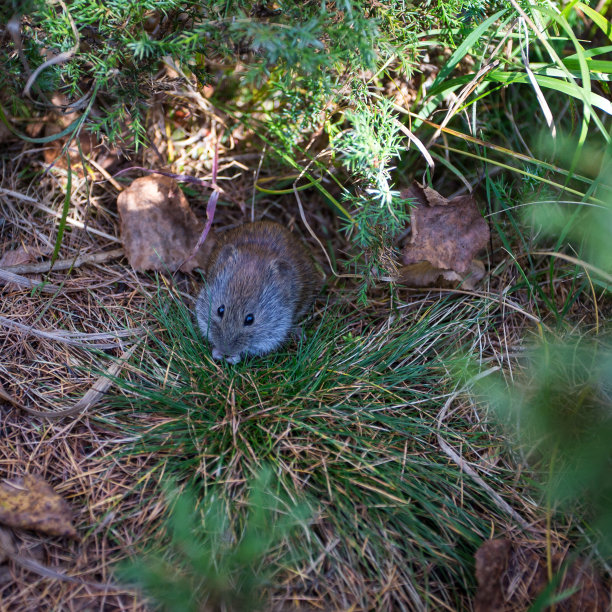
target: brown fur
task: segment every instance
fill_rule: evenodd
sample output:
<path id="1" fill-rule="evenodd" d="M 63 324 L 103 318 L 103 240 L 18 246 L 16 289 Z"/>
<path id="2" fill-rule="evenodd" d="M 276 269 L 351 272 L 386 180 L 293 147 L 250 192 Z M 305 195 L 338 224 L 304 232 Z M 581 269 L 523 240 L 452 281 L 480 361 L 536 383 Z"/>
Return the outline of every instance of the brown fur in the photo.
<path id="1" fill-rule="evenodd" d="M 299 239 L 278 223 L 262 221 L 244 225 L 222 234 L 210 257 L 206 270 L 206 285 L 200 295 L 196 308 L 199 325 L 204 335 L 214 346 L 213 356 L 223 355 L 235 364 L 243 354 L 260 355 L 275 349 L 287 339 L 289 331 L 310 308 L 320 286 L 320 281 L 308 252 Z M 255 322 L 250 326 L 243 325 L 246 313 L 254 315 Z M 219 306 L 224 306 L 225 312 L 221 318 L 217 313 Z"/>

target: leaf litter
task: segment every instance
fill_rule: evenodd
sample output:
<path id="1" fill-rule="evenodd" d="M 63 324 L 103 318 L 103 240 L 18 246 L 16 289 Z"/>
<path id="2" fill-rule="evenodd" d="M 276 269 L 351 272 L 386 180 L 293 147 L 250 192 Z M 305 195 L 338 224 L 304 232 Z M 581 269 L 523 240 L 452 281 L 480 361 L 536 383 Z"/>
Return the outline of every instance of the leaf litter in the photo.
<path id="1" fill-rule="evenodd" d="M 186 197 L 175 180 L 167 176 L 149 175 L 135 180 L 118 196 L 117 203 L 121 224 L 121 235 L 126 256 L 134 269 L 141 272 L 152 270 L 172 272 L 178 267 L 183 272 L 191 272 L 194 268 L 204 266 L 213 241 L 207 240 L 194 256 L 190 257 L 202 232 L 203 225 L 194 214 Z"/>
<path id="2" fill-rule="evenodd" d="M 485 275 L 484 263 L 476 258 L 477 254 L 487 246 L 490 238 L 490 231 L 487 223 L 482 216 L 472 195 L 455 197 L 449 200 L 432 188 L 415 183 L 401 192 L 401 197 L 414 199 L 414 206 L 411 210 L 411 235 L 401 254 L 403 266 L 399 271 L 400 282 L 418 287 L 438 286 L 445 287 L 455 287 L 459 285 L 467 289 L 474 289 L 476 285 Z"/>
<path id="3" fill-rule="evenodd" d="M 29 474 L 18 480 L 0 481 L 0 523 L 13 528 L 29 529 L 50 535 L 77 538 L 77 533 L 72 522 L 72 512 L 67 502 L 59 496 L 45 480 L 35 474 Z"/>

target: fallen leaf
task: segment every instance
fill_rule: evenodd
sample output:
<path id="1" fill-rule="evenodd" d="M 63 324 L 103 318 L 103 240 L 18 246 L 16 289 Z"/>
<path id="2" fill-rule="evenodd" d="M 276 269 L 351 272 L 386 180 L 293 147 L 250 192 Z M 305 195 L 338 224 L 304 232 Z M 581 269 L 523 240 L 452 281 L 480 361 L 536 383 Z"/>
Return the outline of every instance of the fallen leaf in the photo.
<path id="1" fill-rule="evenodd" d="M 37 248 L 29 246 L 21 246 L 16 249 L 10 250 L 3 253 L 0 259 L 0 268 L 9 268 L 13 266 L 28 264 L 34 262 L 39 257 L 49 253 Z M 26 277 L 36 281 L 42 281 L 42 275 L 38 274 L 25 274 Z M 20 288 L 16 283 L 6 283 L 6 288 L 11 290 Z"/>
<path id="2" fill-rule="evenodd" d="M 417 183 L 415 183 L 402 192 L 402 197 L 414 199 L 417 203 L 426 206 L 444 206 L 450 202 L 435 190 L 427 186 L 423 186 Z"/>
<path id="3" fill-rule="evenodd" d="M 408 285 L 418 287 L 430 287 L 453 288 L 460 284 L 462 288 L 472 292 L 478 283 L 485 275 L 485 270 L 484 265 L 480 260 L 474 259 L 466 276 L 462 276 L 453 270 L 447 270 L 436 268 L 426 261 L 402 267 L 398 270 L 398 282 Z"/>
<path id="4" fill-rule="evenodd" d="M 415 184 L 401 193 L 404 198 L 411 198 L 416 202 L 411 212 L 412 231 L 410 241 L 404 248 L 402 256 L 404 267 L 400 271 L 401 282 L 422 286 L 440 285 L 445 283 L 455 287 L 458 283 L 469 289 L 473 289 L 475 285 L 484 275 L 484 265 L 474 257 L 488 244 L 490 234 L 488 224 L 482 217 L 472 196 L 462 196 L 448 200 L 433 189 Z"/>
<path id="5" fill-rule="evenodd" d="M 36 255 L 31 251 L 22 246 L 15 249 L 4 252 L 0 258 L 0 267 L 6 267 L 25 264 L 35 261 Z"/>
<path id="6" fill-rule="evenodd" d="M 473 606 L 475 612 L 498 612 L 516 610 L 527 610 L 544 589 L 548 586 L 548 573 L 546 555 L 544 551 L 538 552 L 530 545 L 514 544 L 502 538 L 487 541 L 482 544 L 475 555 L 478 589 Z M 565 568 L 561 568 L 566 556 L 557 553 L 552 556 L 553 573 L 563 569 L 563 577 L 556 590 L 557 594 L 569 590 L 575 590 L 572 595 L 555 604 L 557 612 L 579 611 L 584 612 L 596 612 L 600 610 L 608 610 L 610 605 L 610 592 L 591 564 L 579 558 Z"/>
<path id="7" fill-rule="evenodd" d="M 138 271 L 152 270 L 173 271 L 179 266 L 182 272 L 189 272 L 196 267 L 204 267 L 214 241 L 210 235 L 194 257 L 190 258 L 203 227 L 191 209 L 187 200 L 176 181 L 169 177 L 158 175 L 149 175 L 135 180 L 132 184 L 119 195 L 117 202 L 121 224 L 121 235 L 125 252 L 131 265 Z"/>
<path id="8" fill-rule="evenodd" d="M 55 493 L 51 486 L 38 476 L 34 475 L 27 475 L 16 481 L 0 481 L 0 522 L 10 527 L 28 529 L 52 535 L 78 538 L 77 533 L 71 521 L 71 511 L 67 502 Z"/>

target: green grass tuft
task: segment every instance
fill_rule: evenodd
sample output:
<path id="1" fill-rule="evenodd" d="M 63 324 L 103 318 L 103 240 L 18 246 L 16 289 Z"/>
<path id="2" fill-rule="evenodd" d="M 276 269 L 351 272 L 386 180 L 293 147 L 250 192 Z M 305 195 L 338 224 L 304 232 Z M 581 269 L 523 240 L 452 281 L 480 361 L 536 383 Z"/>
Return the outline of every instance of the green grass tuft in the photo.
<path id="1" fill-rule="evenodd" d="M 155 471 L 173 479 L 190 482 L 199 496 L 217 495 L 228 501 L 240 496 L 262 465 L 269 463 L 290 497 L 314 500 L 318 517 L 312 526 L 311 541 L 305 546 L 313 559 L 323 553 L 335 581 L 348 574 L 383 584 L 390 563 L 401 573 L 392 598 L 404 605 L 440 598 L 448 603 L 473 584 L 473 552 L 490 533 L 492 523 L 505 521 L 485 491 L 480 490 L 438 447 L 436 417 L 449 386 L 446 365 L 473 340 L 476 322 L 487 312 L 487 301 L 448 299 L 401 311 L 382 324 L 374 317 L 330 308 L 314 320 L 304 340 L 268 357 L 246 360 L 235 366 L 215 363 L 196 330 L 189 310 L 180 302 L 162 294 L 154 310 L 160 329 L 148 336 L 146 357 L 134 364 L 129 379 L 119 382 L 127 394 L 113 399 L 125 434 L 135 439 L 125 453 L 143 457 L 156 454 Z M 439 433 L 453 446 L 483 450 L 492 445 L 489 436 L 457 414 Z M 364 606 L 367 602 L 365 585 L 350 586 Z"/>

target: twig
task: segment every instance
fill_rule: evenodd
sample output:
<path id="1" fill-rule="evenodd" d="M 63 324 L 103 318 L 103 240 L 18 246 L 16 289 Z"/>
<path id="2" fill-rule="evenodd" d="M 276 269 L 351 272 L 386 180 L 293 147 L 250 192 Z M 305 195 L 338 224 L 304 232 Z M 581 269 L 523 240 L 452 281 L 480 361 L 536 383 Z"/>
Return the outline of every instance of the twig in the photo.
<path id="1" fill-rule="evenodd" d="M 98 403 L 111 386 L 113 382 L 112 378 L 117 376 L 127 361 L 141 343 L 141 339 L 122 354 L 120 358 L 110 366 L 102 376 L 98 378 L 92 386 L 78 402 L 70 408 L 55 412 L 46 412 L 40 411 L 27 407 L 16 400 L 12 398 L 12 403 L 24 411 L 34 416 L 51 420 L 60 419 L 80 412 L 84 412 Z"/>
<path id="2" fill-rule="evenodd" d="M 114 333 L 101 333 L 91 334 L 80 332 L 69 332 L 65 330 L 57 330 L 50 332 L 37 329 L 33 327 L 12 320 L 0 315 L 0 325 L 12 329 L 17 329 L 31 335 L 41 338 L 66 344 L 83 348 L 112 349 L 120 346 L 117 342 L 111 343 L 99 343 L 87 342 L 87 340 L 95 340 L 126 337 L 134 336 L 141 333 L 142 329 L 138 328 L 119 331 Z"/>
<path id="3" fill-rule="evenodd" d="M 0 195 L 5 195 L 12 197 L 31 203 L 39 209 L 58 218 L 62 218 L 62 214 L 42 204 L 35 199 L 20 193 L 0 187 Z M 121 243 L 120 239 L 107 233 L 85 225 L 84 223 L 70 217 L 66 217 L 66 222 L 71 225 L 80 229 L 83 229 L 91 233 L 102 237 L 110 241 L 117 243 Z"/>
<path id="4" fill-rule="evenodd" d="M 107 170 L 101 166 L 98 162 L 94 160 L 92 156 L 90 156 L 85 158 L 88 164 L 92 166 L 105 177 L 118 192 L 122 192 L 126 187 L 117 182 Z"/>
<path id="5" fill-rule="evenodd" d="M 41 273 L 48 272 L 51 268 L 55 271 L 76 268 L 82 265 L 92 263 L 98 264 L 123 256 L 124 252 L 123 249 L 114 249 L 114 250 L 90 254 L 81 255 L 75 258 L 66 259 L 57 261 L 52 266 L 50 261 L 36 264 L 28 264 L 9 266 L 0 269 L 0 270 L 17 274 Z"/>
<path id="6" fill-rule="evenodd" d="M 8 271 L 9 270 L 0 269 L 0 284 L 6 284 L 11 283 L 27 289 L 34 289 L 36 288 L 44 293 L 55 294 L 61 290 L 60 286 L 27 278 Z"/>
<path id="7" fill-rule="evenodd" d="M 393 117 L 392 120 L 395 125 L 408 137 L 409 141 L 413 143 L 419 150 L 425 159 L 429 167 L 433 170 L 435 167 L 435 163 L 432 157 L 423 142 L 414 135 L 404 124 L 400 122 L 397 118 Z"/>

